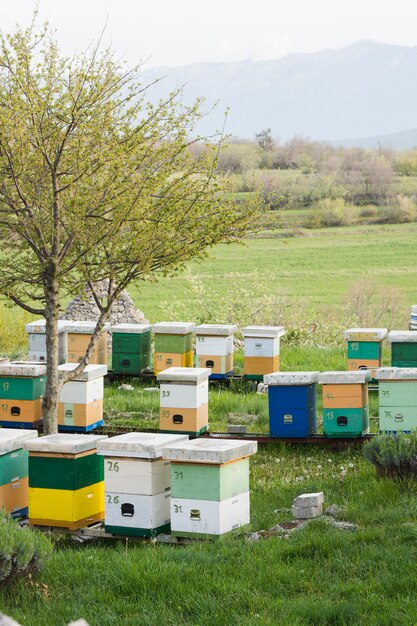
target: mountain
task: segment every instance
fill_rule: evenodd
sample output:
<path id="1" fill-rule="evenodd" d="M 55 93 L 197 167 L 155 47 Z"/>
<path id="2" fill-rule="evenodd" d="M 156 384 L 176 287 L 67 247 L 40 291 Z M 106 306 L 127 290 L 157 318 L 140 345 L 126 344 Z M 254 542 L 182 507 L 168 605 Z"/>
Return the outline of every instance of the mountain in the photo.
<path id="1" fill-rule="evenodd" d="M 277 60 L 259 61 L 244 60 L 239 62 L 201 63 L 172 68 L 166 67 L 153 68 L 143 71 L 142 80 L 145 84 L 162 78 L 148 90 L 152 101 L 165 97 L 170 91 L 184 85 L 184 102 L 189 103 L 199 96 L 206 98 L 205 110 L 209 110 L 218 101 L 217 105 L 202 122 L 199 131 L 208 134 L 222 127 L 225 109 L 230 108 L 225 132 L 244 138 L 252 138 L 260 130 L 270 127 L 274 136 L 286 140 L 296 135 L 322 140 L 334 140 L 376 136 L 400 133 L 406 129 L 417 128 L 417 47 L 396 46 L 365 40 L 337 50 L 327 50 L 310 54 L 292 54 Z"/>
<path id="2" fill-rule="evenodd" d="M 360 147 L 372 149 L 376 149 L 380 147 L 389 148 L 396 150 L 404 150 L 417 147 L 417 129 L 411 129 L 411 130 L 388 134 L 370 137 L 355 138 L 339 140 L 334 140 L 327 142 L 333 145 L 349 148 L 350 147 Z"/>

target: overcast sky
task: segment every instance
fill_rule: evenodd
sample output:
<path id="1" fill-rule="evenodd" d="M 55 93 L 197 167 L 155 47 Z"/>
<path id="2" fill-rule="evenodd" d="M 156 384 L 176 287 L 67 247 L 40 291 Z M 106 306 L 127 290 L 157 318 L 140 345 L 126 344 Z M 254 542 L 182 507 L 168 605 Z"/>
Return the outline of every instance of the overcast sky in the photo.
<path id="1" fill-rule="evenodd" d="M 274 59 L 295 52 L 313 52 L 328 48 L 340 48 L 361 39 L 370 39 L 387 43 L 417 46 L 417 0 L 317 0 L 59 0 L 39 0 L 41 21 L 47 19 L 57 30 L 57 37 L 64 52 L 70 54 L 85 47 L 92 40 L 96 38 L 107 20 L 106 42 L 132 64 L 148 58 L 146 67 L 165 65 L 175 66 L 197 62 Z M 13 29 L 15 23 L 28 24 L 36 2 L 32 0 L 0 0 L 0 26 L 4 33 Z"/>

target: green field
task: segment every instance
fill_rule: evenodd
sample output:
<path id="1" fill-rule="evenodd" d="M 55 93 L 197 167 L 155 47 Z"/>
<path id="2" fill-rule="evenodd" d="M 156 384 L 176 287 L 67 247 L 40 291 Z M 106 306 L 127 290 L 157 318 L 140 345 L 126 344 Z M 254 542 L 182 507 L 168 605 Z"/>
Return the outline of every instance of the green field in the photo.
<path id="1" fill-rule="evenodd" d="M 387 288 L 395 288 L 404 299 L 398 303 L 404 307 L 398 310 L 398 323 L 404 324 L 409 316 L 410 304 L 417 299 L 417 264 L 414 259 L 417 246 L 417 223 L 405 225 L 361 226 L 305 231 L 305 236 L 282 238 L 252 239 L 246 241 L 245 245 L 218 246 L 212 250 L 209 259 L 201 263 L 189 263 L 189 271 L 201 284 L 206 291 L 207 311 L 197 304 L 196 294 L 191 288 L 189 278 L 184 274 L 171 278 L 163 278 L 156 284 L 145 284 L 132 287 L 130 291 L 138 307 L 142 309 L 150 322 L 175 319 L 175 310 L 181 307 L 188 312 L 188 319 L 210 317 L 210 310 L 221 309 L 232 290 L 242 289 L 255 299 L 266 293 L 286 299 L 286 306 L 295 311 L 299 306 L 306 306 L 315 313 L 321 314 L 344 304 L 348 289 L 364 280 L 372 282 L 382 292 Z"/>

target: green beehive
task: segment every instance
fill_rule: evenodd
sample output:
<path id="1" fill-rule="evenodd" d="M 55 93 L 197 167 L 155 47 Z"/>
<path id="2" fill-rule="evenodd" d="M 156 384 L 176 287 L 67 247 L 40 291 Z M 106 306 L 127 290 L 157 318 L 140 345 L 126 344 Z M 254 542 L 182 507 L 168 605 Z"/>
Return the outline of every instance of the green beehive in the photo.
<path id="1" fill-rule="evenodd" d="M 34 456 L 30 456 L 30 463 L 29 486 L 34 488 L 53 489 L 76 490 L 100 482 L 104 480 L 104 462 L 103 457 L 93 454 L 71 458 L 58 457 Z"/>
<path id="2" fill-rule="evenodd" d="M 391 345 L 391 363 L 392 367 L 399 367 L 412 368 L 417 367 L 417 332 L 413 331 L 391 331 L 388 335 L 388 340 Z"/>
<path id="3" fill-rule="evenodd" d="M 193 332 L 184 335 L 162 334 L 161 333 L 155 334 L 154 343 L 154 348 L 155 352 L 176 353 L 182 354 L 183 353 L 190 352 L 193 348 Z"/>
<path id="4" fill-rule="evenodd" d="M 112 326 L 112 369 L 115 374 L 129 374 L 133 375 L 141 373 L 151 368 L 151 329 L 150 325 L 136 324 L 120 324 Z"/>
<path id="5" fill-rule="evenodd" d="M 209 500 L 218 501 L 233 497 L 238 494 L 249 490 L 249 459 L 245 458 L 238 462 L 221 465 L 193 465 L 189 463 L 176 463 L 171 465 L 171 496 L 177 498 L 183 498 L 200 499 L 204 493 L 204 499 Z"/>
<path id="6" fill-rule="evenodd" d="M 20 377 L 3 375 L 0 378 L 0 399 L 7 399 L 33 400 L 37 399 L 44 395 L 46 376 L 44 375 L 24 378 Z"/>
<path id="7" fill-rule="evenodd" d="M 369 413 L 368 406 L 360 408 L 345 408 L 323 409 L 323 430 L 326 436 L 335 438 L 342 437 L 360 437 L 369 431 Z M 348 433 L 346 430 L 347 424 L 349 428 Z"/>
<path id="8" fill-rule="evenodd" d="M 410 432 L 417 429 L 417 368 L 394 368 L 381 368 L 377 370 L 376 376 L 379 381 L 379 427 L 381 432 L 393 433 L 400 432 Z"/>
<path id="9" fill-rule="evenodd" d="M 380 360 L 382 352 L 382 347 L 380 342 L 376 342 L 348 341 L 348 359 L 359 359 Z"/>

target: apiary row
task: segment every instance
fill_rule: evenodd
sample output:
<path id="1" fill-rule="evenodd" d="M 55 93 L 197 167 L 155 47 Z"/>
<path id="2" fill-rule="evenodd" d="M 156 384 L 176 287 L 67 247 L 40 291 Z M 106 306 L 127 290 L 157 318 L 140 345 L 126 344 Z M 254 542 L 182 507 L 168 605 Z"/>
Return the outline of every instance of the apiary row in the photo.
<path id="1" fill-rule="evenodd" d="M 22 516 L 28 512 L 31 525 L 60 527 L 74 530 L 104 520 L 106 532 L 117 535 L 153 536 L 167 531 L 179 536 L 216 537 L 246 527 L 250 521 L 249 472 L 249 457 L 256 452 L 257 442 L 198 440 L 190 441 L 186 435 L 131 433 L 111 438 L 96 435 L 60 434 L 38 438 L 36 431 L 0 429 L 0 505 L 15 516 Z"/>

